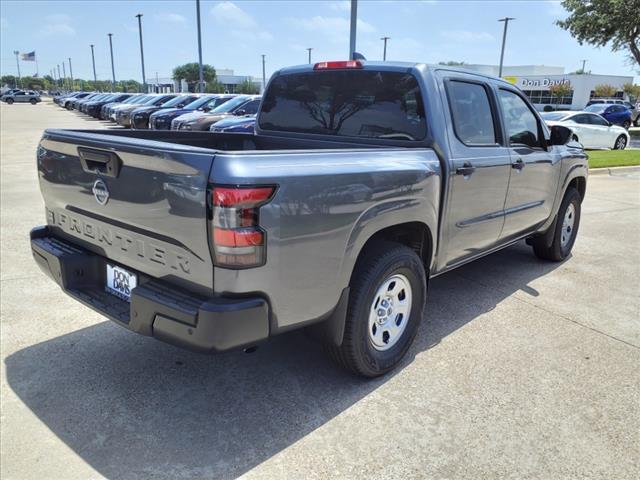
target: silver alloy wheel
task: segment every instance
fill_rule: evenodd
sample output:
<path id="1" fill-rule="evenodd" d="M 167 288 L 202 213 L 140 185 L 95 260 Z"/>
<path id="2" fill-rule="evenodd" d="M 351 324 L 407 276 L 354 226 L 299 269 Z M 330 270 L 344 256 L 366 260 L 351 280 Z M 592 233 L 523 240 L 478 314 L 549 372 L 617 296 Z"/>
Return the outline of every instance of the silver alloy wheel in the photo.
<path id="1" fill-rule="evenodd" d="M 570 203 L 567 208 L 565 214 L 562 225 L 561 236 L 561 247 L 565 247 L 569 242 L 573 235 L 575 220 L 575 216 L 576 212 L 574 204 Z"/>
<path id="2" fill-rule="evenodd" d="M 410 281 L 404 275 L 395 274 L 384 280 L 376 292 L 370 310 L 368 326 L 369 338 L 373 347 L 377 350 L 384 351 L 393 347 L 402 336 L 408 323 L 412 304 L 412 293 Z"/>
<path id="3" fill-rule="evenodd" d="M 626 139 L 624 136 L 620 136 L 617 141 L 616 144 L 616 149 L 623 150 L 625 149 L 626 145 Z"/>

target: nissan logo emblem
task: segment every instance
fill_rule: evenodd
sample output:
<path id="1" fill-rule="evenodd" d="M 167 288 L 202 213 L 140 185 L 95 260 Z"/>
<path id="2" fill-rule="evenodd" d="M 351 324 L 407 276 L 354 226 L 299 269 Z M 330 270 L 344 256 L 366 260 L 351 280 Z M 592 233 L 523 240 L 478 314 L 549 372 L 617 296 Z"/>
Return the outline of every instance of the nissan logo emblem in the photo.
<path id="1" fill-rule="evenodd" d="M 96 200 L 100 205 L 104 205 L 108 202 L 109 198 L 109 192 L 106 185 L 104 181 L 99 179 L 94 182 L 92 189 L 93 194 Z"/>

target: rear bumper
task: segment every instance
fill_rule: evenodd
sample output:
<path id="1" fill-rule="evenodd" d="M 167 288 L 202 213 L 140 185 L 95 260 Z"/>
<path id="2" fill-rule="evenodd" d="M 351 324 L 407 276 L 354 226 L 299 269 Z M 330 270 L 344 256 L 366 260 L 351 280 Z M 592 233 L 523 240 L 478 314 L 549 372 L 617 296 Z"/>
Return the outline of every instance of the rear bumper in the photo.
<path id="1" fill-rule="evenodd" d="M 220 352 L 253 345 L 269 337 L 269 305 L 263 298 L 255 297 L 237 299 L 219 297 L 205 298 L 174 287 L 138 272 L 138 286 L 132 290 L 130 303 L 108 293 L 104 290 L 107 259 L 52 235 L 47 226 L 33 228 L 30 234 L 32 254 L 42 271 L 58 284 L 68 294 L 82 303 L 132 331 L 192 350 L 207 353 Z"/>

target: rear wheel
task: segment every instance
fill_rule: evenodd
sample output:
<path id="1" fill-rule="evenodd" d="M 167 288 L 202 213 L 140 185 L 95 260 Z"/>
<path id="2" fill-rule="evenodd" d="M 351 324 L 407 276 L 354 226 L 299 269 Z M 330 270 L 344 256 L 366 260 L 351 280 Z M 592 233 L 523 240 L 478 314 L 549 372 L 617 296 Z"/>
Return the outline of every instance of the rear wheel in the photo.
<path id="1" fill-rule="evenodd" d="M 37 100 L 35 99 L 30 99 L 30 103 L 33 105 L 35 105 L 37 102 Z"/>
<path id="2" fill-rule="evenodd" d="M 533 248 L 534 252 L 539 258 L 558 262 L 563 260 L 569 256 L 574 245 L 578 230 L 580 221 L 581 207 L 581 198 L 579 192 L 574 188 L 568 189 L 558 212 L 552 241 L 550 245 L 546 246 L 544 237 L 537 238 L 533 242 Z"/>
<path id="3" fill-rule="evenodd" d="M 613 149 L 618 150 L 623 150 L 626 148 L 627 144 L 627 139 L 625 135 L 620 135 L 615 141 Z"/>
<path id="4" fill-rule="evenodd" d="M 412 343 L 423 315 L 426 290 L 426 274 L 421 260 L 415 252 L 406 246 L 391 242 L 378 242 L 366 250 L 359 260 L 353 275 L 343 341 L 340 347 L 327 344 L 326 349 L 335 362 L 354 373 L 366 377 L 374 377 L 385 374 L 396 366 L 405 355 Z"/>

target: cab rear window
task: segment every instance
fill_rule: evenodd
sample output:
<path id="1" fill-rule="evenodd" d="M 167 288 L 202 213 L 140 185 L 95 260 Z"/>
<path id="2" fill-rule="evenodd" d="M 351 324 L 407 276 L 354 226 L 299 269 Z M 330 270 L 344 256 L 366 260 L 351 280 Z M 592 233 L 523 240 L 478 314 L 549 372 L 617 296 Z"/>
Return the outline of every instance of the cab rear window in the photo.
<path id="1" fill-rule="evenodd" d="M 422 140 L 426 134 L 424 104 L 418 83 L 412 74 L 397 72 L 340 70 L 336 71 L 317 71 L 279 76 L 272 81 L 263 101 L 259 118 L 259 126 L 265 130 L 343 136 L 415 141 Z"/>

